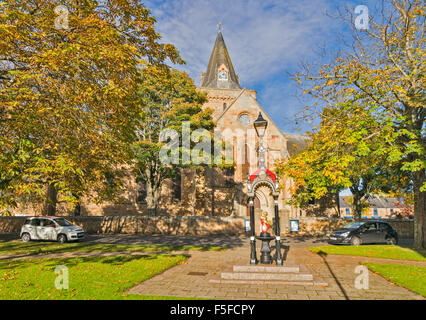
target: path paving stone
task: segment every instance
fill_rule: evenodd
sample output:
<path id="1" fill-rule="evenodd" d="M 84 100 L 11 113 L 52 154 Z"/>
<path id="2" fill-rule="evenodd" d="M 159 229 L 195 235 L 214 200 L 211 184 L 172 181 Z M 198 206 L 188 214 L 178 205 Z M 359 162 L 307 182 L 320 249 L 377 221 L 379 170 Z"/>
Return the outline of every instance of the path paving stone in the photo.
<path id="1" fill-rule="evenodd" d="M 299 267 L 299 274 L 311 274 L 314 280 L 309 283 L 300 283 L 281 281 L 267 281 L 240 283 L 227 283 L 221 282 L 221 274 L 235 272 L 234 265 L 249 268 L 249 242 L 247 238 L 187 237 L 109 236 L 92 236 L 85 240 L 89 242 L 102 243 L 185 245 L 215 245 L 227 247 L 227 251 L 218 252 L 212 251 L 168 252 L 174 254 L 189 254 L 190 258 L 184 264 L 180 264 L 167 270 L 161 274 L 143 282 L 130 289 L 128 293 L 138 294 L 204 298 L 213 299 L 277 299 L 281 300 L 292 299 L 333 300 L 348 299 L 399 299 L 424 300 L 425 298 L 404 288 L 391 283 L 379 275 L 369 272 L 369 290 L 359 290 L 354 287 L 355 278 L 360 274 L 355 273 L 355 267 L 362 262 L 393 263 L 426 267 L 426 262 L 407 261 L 336 255 L 330 255 L 322 257 L 309 251 L 306 246 L 326 244 L 322 239 L 298 239 L 284 238 L 286 260 L 283 267 Z M 56 255 L 24 256 L 20 258 L 37 258 L 129 254 L 124 253 L 89 254 L 60 254 Z M 1 256 L 0 260 L 20 257 Z M 143 253 L 133 252 L 132 255 L 142 254 L 147 255 L 152 253 Z M 262 264 L 256 267 L 264 267 Z"/>
<path id="2" fill-rule="evenodd" d="M 145 281 L 129 290 L 128 293 L 139 294 L 152 294 L 153 290 L 157 293 L 167 296 L 174 295 L 182 297 L 194 297 L 220 299 L 277 299 L 281 300 L 292 299 L 316 300 L 377 299 L 391 299 L 424 300 L 425 298 L 405 288 L 392 284 L 382 277 L 369 271 L 369 290 L 359 290 L 355 288 L 355 279 L 359 274 L 355 273 L 355 267 L 359 265 L 361 261 L 367 261 L 364 257 L 334 256 L 320 257 L 301 245 L 294 247 L 290 245 L 284 266 L 300 266 L 299 272 L 312 274 L 316 285 L 273 284 L 270 280 L 257 283 L 228 283 L 221 281 L 221 273 L 234 273 L 234 266 L 250 267 L 249 262 L 249 244 L 247 240 L 244 245 L 221 252 L 191 252 L 187 264 L 178 265 L 164 272 L 159 280 L 155 277 Z M 192 276 L 187 274 L 191 271 L 208 273 L 204 276 Z M 170 292 L 170 287 L 164 284 L 173 283 L 173 293 Z M 375 260 L 368 257 L 369 262 Z"/>

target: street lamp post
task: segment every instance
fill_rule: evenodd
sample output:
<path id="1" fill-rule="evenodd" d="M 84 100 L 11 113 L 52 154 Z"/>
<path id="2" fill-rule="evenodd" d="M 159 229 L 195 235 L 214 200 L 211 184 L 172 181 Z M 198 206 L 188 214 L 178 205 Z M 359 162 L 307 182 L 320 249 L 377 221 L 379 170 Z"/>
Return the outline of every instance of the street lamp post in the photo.
<path id="1" fill-rule="evenodd" d="M 263 138 L 265 134 L 268 123 L 262 116 L 260 112 L 259 115 L 256 121 L 254 121 L 254 125 L 256 132 L 259 137 L 259 165 L 260 169 L 264 169 L 266 168 L 265 163 L 265 149 L 263 146 Z"/>
<path id="2" fill-rule="evenodd" d="M 266 168 L 265 163 L 264 154 L 265 150 L 263 146 L 263 138 L 266 131 L 267 126 L 267 122 L 262 116 L 259 112 L 259 118 L 253 123 L 257 134 L 259 137 L 259 157 L 260 161 L 259 165 L 262 169 Z M 251 251 L 250 264 L 257 264 L 258 262 L 256 254 L 256 247 L 255 228 L 254 205 L 254 196 L 249 198 L 250 208 L 250 220 L 251 238 L 250 236 Z M 251 184 L 250 183 L 250 177 L 249 175 L 248 184 L 250 189 Z M 248 191 L 251 192 L 251 190 Z"/>
<path id="3" fill-rule="evenodd" d="M 254 205 L 253 200 L 254 202 L 254 197 L 250 197 L 249 199 L 250 205 L 250 223 L 251 235 L 250 239 L 251 249 L 250 264 L 257 264 L 258 262 L 256 255 L 256 247 L 255 232 L 254 213 Z"/>
<path id="4" fill-rule="evenodd" d="M 274 229 L 275 234 L 276 252 L 276 261 L 277 265 L 281 265 L 284 263 L 283 262 L 281 254 L 280 229 L 279 213 L 278 202 L 278 196 L 275 196 L 274 199 L 275 219 L 275 231 Z"/>
<path id="5" fill-rule="evenodd" d="M 279 214 L 278 206 L 279 186 L 277 175 L 274 175 L 273 173 L 266 169 L 265 160 L 265 149 L 263 145 L 263 139 L 269 122 L 263 118 L 260 112 L 258 118 L 253 123 L 257 134 L 259 137 L 259 168 L 253 176 L 248 175 L 248 188 L 250 208 L 250 217 L 251 235 L 250 239 L 251 247 L 251 253 L 250 264 L 257 264 L 256 249 L 256 245 L 255 238 L 261 239 L 263 244 L 261 262 L 264 263 L 271 263 L 269 252 L 270 252 L 269 241 L 275 238 L 276 244 L 276 261 L 277 265 L 282 265 L 283 262 L 281 254 L 280 237 Z M 274 229 L 275 237 L 270 237 L 269 233 L 261 233 L 260 237 L 255 237 L 254 205 L 255 188 L 260 185 L 265 184 L 270 187 L 274 198 L 275 220 L 275 227 Z"/>

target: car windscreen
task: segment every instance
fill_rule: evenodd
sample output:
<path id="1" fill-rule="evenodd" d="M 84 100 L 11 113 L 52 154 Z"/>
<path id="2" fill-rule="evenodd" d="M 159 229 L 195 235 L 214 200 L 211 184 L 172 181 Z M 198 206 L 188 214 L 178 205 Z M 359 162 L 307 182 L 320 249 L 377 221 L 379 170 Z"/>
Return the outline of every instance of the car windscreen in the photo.
<path id="1" fill-rule="evenodd" d="M 364 222 L 353 222 L 348 224 L 343 227 L 345 229 L 349 229 L 353 230 L 358 228 L 362 225 L 366 223 Z"/>
<path id="2" fill-rule="evenodd" d="M 67 220 L 62 218 L 57 218 L 59 219 L 54 219 L 56 223 L 60 226 L 72 226 L 72 224 L 68 221 Z"/>

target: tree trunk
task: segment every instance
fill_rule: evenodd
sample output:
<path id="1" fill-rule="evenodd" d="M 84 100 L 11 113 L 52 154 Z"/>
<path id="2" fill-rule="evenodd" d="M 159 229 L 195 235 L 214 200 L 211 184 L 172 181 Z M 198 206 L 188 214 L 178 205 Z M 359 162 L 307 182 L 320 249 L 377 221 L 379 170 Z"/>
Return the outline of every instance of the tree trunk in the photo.
<path id="1" fill-rule="evenodd" d="M 49 216 L 55 216 L 56 214 L 57 195 L 57 191 L 53 183 L 49 184 L 47 189 L 45 205 L 44 204 L 43 214 Z"/>
<path id="2" fill-rule="evenodd" d="M 351 191 L 353 196 L 353 202 L 352 206 L 354 213 L 354 218 L 356 221 L 360 221 L 361 219 L 362 213 L 362 209 L 361 200 L 363 196 L 356 188 L 350 188 Z"/>
<path id="3" fill-rule="evenodd" d="M 78 202 L 74 210 L 73 215 L 76 216 L 76 217 L 81 215 L 81 206 L 80 202 Z"/>
<path id="4" fill-rule="evenodd" d="M 154 188 L 153 187 L 150 181 L 150 179 L 147 179 L 146 186 L 147 195 L 146 198 L 148 215 L 151 216 L 156 216 L 157 212 L 157 206 Z"/>
<path id="5" fill-rule="evenodd" d="M 77 200 L 78 201 L 73 211 L 73 216 L 80 216 L 81 214 L 81 206 L 80 197 L 77 195 L 73 193 L 73 195 Z"/>
<path id="6" fill-rule="evenodd" d="M 339 212 L 341 211 L 340 204 L 340 195 L 338 191 L 335 195 L 335 199 L 337 206 L 337 217 L 340 217 L 341 213 Z"/>
<path id="7" fill-rule="evenodd" d="M 148 167 L 145 171 L 146 177 L 146 188 L 147 194 L 146 198 L 148 215 L 151 216 L 156 216 L 161 194 L 161 183 L 158 187 L 157 185 L 154 181 L 153 177 L 151 177 L 151 171 Z"/>
<path id="8" fill-rule="evenodd" d="M 419 249 L 426 248 L 426 241 L 425 237 L 426 233 L 425 217 L 426 207 L 425 196 L 426 192 L 419 191 L 425 179 L 425 170 L 420 171 L 416 172 L 415 171 L 413 181 L 414 179 L 414 248 Z"/>
<path id="9" fill-rule="evenodd" d="M 192 168 L 192 177 L 191 194 L 191 200 L 192 206 L 191 204 L 192 210 L 192 215 L 195 216 L 196 214 L 195 210 L 196 200 L 196 169 L 194 168 Z"/>
<path id="10" fill-rule="evenodd" d="M 360 221 L 361 219 L 362 213 L 362 209 L 359 204 L 359 202 L 355 202 L 354 200 L 354 217 L 356 221 Z"/>

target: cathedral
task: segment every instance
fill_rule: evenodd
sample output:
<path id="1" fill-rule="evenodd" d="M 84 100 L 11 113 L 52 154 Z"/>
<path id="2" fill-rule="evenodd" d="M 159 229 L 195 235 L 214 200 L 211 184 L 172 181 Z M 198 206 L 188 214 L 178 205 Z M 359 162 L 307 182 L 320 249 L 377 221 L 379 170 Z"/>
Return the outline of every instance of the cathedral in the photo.
<path id="1" fill-rule="evenodd" d="M 179 214 L 184 215 L 222 216 L 236 216 L 249 217 L 248 203 L 247 176 L 255 172 L 259 167 L 258 154 L 258 141 L 253 124 L 260 113 L 268 122 L 265 136 L 263 140 L 266 147 L 265 166 L 274 173 L 274 164 L 276 160 L 284 159 L 304 148 L 306 144 L 306 137 L 301 134 L 284 134 L 258 103 L 256 91 L 240 87 L 239 77 L 234 68 L 222 34 L 219 31 L 214 45 L 206 71 L 201 73 L 201 85 L 198 90 L 206 93 L 208 101 L 203 107 L 213 109 L 212 117 L 216 125 L 215 131 L 220 132 L 224 140 L 231 141 L 233 157 L 235 165 L 233 170 L 223 170 L 216 168 L 205 168 L 202 172 L 194 169 L 182 169 L 179 181 L 169 181 L 164 185 L 159 215 Z M 273 199 L 267 187 L 260 187 L 256 192 L 254 203 L 257 217 L 265 210 L 272 219 L 274 207 Z M 279 207 L 281 212 L 290 217 L 301 215 L 302 211 L 286 204 L 290 197 L 289 189 L 292 181 L 281 181 L 282 188 L 279 198 Z"/>
<path id="2" fill-rule="evenodd" d="M 259 139 L 254 130 L 253 123 L 260 114 L 268 123 L 263 142 L 265 148 L 265 167 L 274 172 L 274 164 L 276 160 L 285 159 L 306 147 L 306 136 L 299 134 L 284 134 L 258 103 L 256 91 L 241 87 L 239 77 L 234 68 L 222 34 L 219 31 L 214 45 L 206 71 L 201 73 L 201 86 L 197 89 L 206 93 L 208 99 L 203 107 L 213 109 L 212 118 L 216 124 L 215 133 L 220 132 L 222 138 L 230 143 L 234 166 L 232 169 L 221 169 L 217 167 L 191 168 L 180 169 L 179 178 L 164 181 L 157 216 L 174 216 L 249 217 L 247 177 L 258 169 L 259 165 L 258 155 Z M 129 176 L 123 201 L 120 205 L 109 203 L 99 204 L 82 202 L 79 209 L 82 216 L 118 216 L 147 215 L 145 186 L 135 181 L 134 177 Z M 266 212 L 272 220 L 274 211 L 274 201 L 270 191 L 266 186 L 261 186 L 256 191 L 254 202 L 256 218 Z M 291 180 L 280 181 L 281 187 L 278 202 L 281 215 L 287 218 L 306 214 L 302 210 L 288 205 L 287 202 L 290 198 Z M 70 215 L 69 209 L 58 205 L 57 215 Z M 30 214 L 35 211 L 34 208 L 21 208 L 21 212 Z"/>

